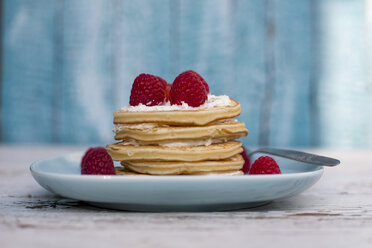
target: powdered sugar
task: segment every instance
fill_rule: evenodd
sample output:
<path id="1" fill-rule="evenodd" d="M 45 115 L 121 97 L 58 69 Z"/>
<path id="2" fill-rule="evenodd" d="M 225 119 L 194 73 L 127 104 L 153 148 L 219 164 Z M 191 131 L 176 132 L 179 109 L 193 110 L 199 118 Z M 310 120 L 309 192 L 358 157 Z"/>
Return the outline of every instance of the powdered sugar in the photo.
<path id="1" fill-rule="evenodd" d="M 140 104 L 136 106 L 127 106 L 120 109 L 119 111 L 132 112 L 138 112 L 159 111 L 170 111 L 191 110 L 196 110 L 206 108 L 211 108 L 219 106 L 228 106 L 232 105 L 232 101 L 231 100 L 227 95 L 223 95 L 217 96 L 209 94 L 208 97 L 207 101 L 202 105 L 198 107 L 192 107 L 187 104 L 188 103 L 182 102 L 182 105 L 171 105 L 170 102 L 167 102 L 163 105 L 152 106 L 148 106 L 141 104 Z"/>
<path id="2" fill-rule="evenodd" d="M 157 123 L 135 123 L 131 124 L 115 124 L 115 128 L 112 131 L 115 133 L 117 133 L 121 131 L 121 130 L 130 129 L 149 129 L 161 127 L 169 127 L 169 125 Z M 210 123 L 210 125 L 219 124 L 231 124 L 236 123 L 239 121 L 236 119 L 222 119 L 224 120 L 220 120 Z"/>
<path id="3" fill-rule="evenodd" d="M 167 141 L 147 142 L 128 139 L 129 140 L 124 140 L 117 144 L 124 145 L 132 145 L 136 146 L 147 145 L 156 145 L 168 147 L 179 147 L 200 146 L 208 146 L 212 144 L 227 142 L 227 141 L 231 139 L 228 138 L 209 138 L 205 139 L 199 139 L 181 140 Z"/>
<path id="4" fill-rule="evenodd" d="M 115 134 L 123 129 L 129 128 L 130 129 L 149 129 L 160 126 L 158 125 L 160 124 L 152 123 L 141 123 L 137 124 L 115 124 L 115 128 L 112 130 Z"/>

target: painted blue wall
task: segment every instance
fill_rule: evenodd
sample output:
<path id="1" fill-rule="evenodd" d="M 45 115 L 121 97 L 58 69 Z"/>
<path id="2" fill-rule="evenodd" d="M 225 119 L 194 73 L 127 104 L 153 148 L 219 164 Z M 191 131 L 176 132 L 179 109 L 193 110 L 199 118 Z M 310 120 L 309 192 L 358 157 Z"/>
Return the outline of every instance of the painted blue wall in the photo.
<path id="1" fill-rule="evenodd" d="M 180 71 L 195 69 L 205 78 L 214 94 L 226 94 L 242 102 L 242 119 L 251 133 L 243 142 L 249 145 L 293 146 L 329 146 L 372 147 L 372 84 L 365 72 L 366 10 L 364 1 L 329 0 L 325 1 L 267 0 L 145 0 L 141 1 L 119 0 L 66 0 L 62 1 L 38 0 L 3 0 L 1 107 L 1 141 L 8 143 L 44 143 L 103 144 L 112 142 L 112 112 L 128 103 L 131 84 L 136 76 L 143 72 L 159 75 L 171 83 Z"/>

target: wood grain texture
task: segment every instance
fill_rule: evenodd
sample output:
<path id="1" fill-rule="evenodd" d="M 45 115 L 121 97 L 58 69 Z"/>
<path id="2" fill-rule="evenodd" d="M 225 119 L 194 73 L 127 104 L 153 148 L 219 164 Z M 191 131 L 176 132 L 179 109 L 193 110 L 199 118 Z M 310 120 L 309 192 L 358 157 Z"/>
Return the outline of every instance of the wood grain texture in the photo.
<path id="1" fill-rule="evenodd" d="M 228 94 L 233 94 L 242 106 L 242 113 L 239 119 L 245 122 L 248 129 L 250 131 L 249 136 L 243 139 L 244 144 L 258 144 L 261 130 L 260 121 L 260 114 L 263 110 L 261 104 L 264 100 L 265 64 L 265 48 L 264 46 L 266 37 L 265 18 L 265 5 L 264 1 L 235 1 L 232 7 L 233 15 L 232 19 L 233 23 L 233 72 L 231 80 L 231 87 Z M 220 92 L 222 93 L 227 87 Z"/>
<path id="2" fill-rule="evenodd" d="M 171 40 L 170 33 L 171 26 L 170 13 L 170 0 L 164 0 L 160 1 L 148 0 L 139 2 L 127 1 L 123 1 L 122 6 L 123 10 L 121 14 L 123 22 L 122 27 L 122 50 L 120 54 L 121 65 L 120 69 L 122 74 L 119 91 L 120 96 L 118 98 L 120 104 L 116 107 L 121 107 L 129 104 L 130 89 L 135 77 L 142 73 L 154 74 L 162 77 L 168 81 L 172 82 L 172 78 L 170 75 L 171 64 L 170 57 L 170 44 Z"/>
<path id="3" fill-rule="evenodd" d="M 258 144 L 259 124 L 259 114 L 261 110 L 257 103 L 262 101 L 263 93 L 263 85 L 265 77 L 264 64 L 264 42 L 265 38 L 264 5 L 262 1 L 180 1 L 180 24 L 179 28 L 180 36 L 180 71 L 191 69 L 198 71 L 208 82 L 213 94 L 226 94 L 239 101 L 243 107 L 242 114 L 239 119 L 245 121 L 247 127 L 250 131 L 249 137 L 243 140 L 247 144 Z"/>
<path id="4" fill-rule="evenodd" d="M 63 18 L 63 26 L 61 32 L 63 32 L 63 58 L 62 63 L 63 68 L 62 83 L 61 124 L 61 141 L 65 143 L 90 143 L 95 142 L 110 141 L 112 136 L 111 131 L 112 112 L 110 110 L 114 104 L 111 96 L 113 84 L 111 69 L 110 67 L 111 63 L 112 52 L 110 40 L 111 10 L 110 6 L 104 1 L 95 1 L 95 5 L 88 1 L 65 1 L 62 8 Z"/>
<path id="5" fill-rule="evenodd" d="M 53 22 L 53 2 L 49 1 L 39 1 L 35 2 L 27 1 L 3 1 L 4 22 L 3 37 L 3 57 L 2 94 L 1 98 L 2 104 L 2 125 L 3 133 L 2 140 L 6 142 L 52 142 L 52 99 L 55 93 L 53 89 L 53 42 L 52 38 Z"/>
<path id="6" fill-rule="evenodd" d="M 372 145 L 371 112 L 371 102 L 372 96 L 371 85 L 371 78 L 366 77 L 368 71 L 370 71 L 365 62 L 370 58 L 366 56 L 369 49 L 365 48 L 369 43 L 367 39 L 367 29 L 365 20 L 371 15 L 366 10 L 364 1 L 319 1 L 319 19 L 321 23 L 318 30 L 319 44 L 319 52 L 321 56 L 317 61 L 320 65 L 319 76 L 319 100 L 318 102 L 321 107 L 319 113 L 321 138 L 320 143 L 324 145 L 333 146 L 354 146 L 359 147 Z"/>
<path id="7" fill-rule="evenodd" d="M 56 247 L 77 246 L 104 246 L 115 247 L 119 246 L 146 247 L 158 246 L 163 247 L 191 247 L 226 247 L 227 243 L 235 247 L 266 247 L 274 245 L 278 247 L 298 246 L 305 247 L 372 247 L 372 192 L 371 167 L 367 165 L 372 159 L 370 151 L 326 150 L 312 150 L 311 152 L 338 158 L 342 163 L 338 167 L 326 168 L 324 175 L 316 185 L 298 196 L 276 201 L 262 207 L 238 211 L 194 213 L 141 213 L 109 210 L 92 207 L 82 202 L 57 197 L 42 189 L 32 178 L 28 170 L 29 164 L 35 160 L 85 149 L 84 147 L 32 147 L 0 146 L 0 234 L 1 244 L 3 248 L 25 246 L 30 247 L 51 246 Z"/>
<path id="8" fill-rule="evenodd" d="M 369 61 L 365 53 L 368 43 L 365 18 L 364 1 L 352 1 L 236 0 L 160 0 L 132 1 L 128 0 L 38 1 L 17 1 L 3 0 L 3 59 L 1 91 L 1 118 L 2 142 L 98 144 L 106 144 L 112 141 L 112 112 L 128 103 L 131 85 L 137 75 L 144 72 L 161 76 L 171 83 L 180 72 L 190 69 L 198 71 L 207 81 L 214 94 L 227 94 L 242 104 L 242 115 L 238 118 L 245 122 L 251 134 L 242 141 L 247 145 L 294 146 L 322 145 L 327 146 L 372 146 L 372 113 L 369 109 L 372 97 L 370 78 L 365 61 Z"/>
<path id="9" fill-rule="evenodd" d="M 299 1 L 288 0 L 284 1 L 279 1 L 274 3 L 274 31 L 274 42 L 275 78 L 274 93 L 271 113 L 270 114 L 269 144 L 273 146 L 308 146 L 310 143 L 310 126 L 312 125 L 310 117 L 310 87 L 312 55 L 312 15 L 311 0 L 305 1 Z"/>
<path id="10" fill-rule="evenodd" d="M 2 74 L 3 66 L 3 2 L 4 1 L 0 0 L 0 17 L 1 15 L 0 22 L 0 140 L 2 140 L 3 132 L 3 126 L 2 128 L 3 120 L 2 122 L 3 117 L 2 110 L 3 110 L 2 103 L 2 90 L 3 72 Z"/>

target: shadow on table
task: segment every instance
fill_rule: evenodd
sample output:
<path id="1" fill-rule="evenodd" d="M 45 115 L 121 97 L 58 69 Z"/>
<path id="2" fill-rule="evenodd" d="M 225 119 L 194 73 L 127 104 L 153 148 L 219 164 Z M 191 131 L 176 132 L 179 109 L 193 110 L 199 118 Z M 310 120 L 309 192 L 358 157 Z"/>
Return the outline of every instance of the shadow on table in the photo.
<path id="1" fill-rule="evenodd" d="M 28 195 L 25 199 L 19 202 L 20 205 L 24 205 L 28 209 L 62 209 L 72 211 L 94 211 L 117 212 L 126 212 L 137 213 L 136 211 L 116 210 L 96 207 L 89 204 L 83 201 L 75 200 L 61 197 L 47 193 L 32 195 Z M 320 200 L 318 199 L 313 199 L 318 197 L 311 195 L 299 195 L 294 197 L 278 200 L 272 201 L 263 205 L 256 207 L 240 209 L 228 211 L 216 211 L 219 212 L 263 212 L 276 211 L 297 210 L 304 209 L 302 210 L 311 209 L 315 204 L 311 204 Z M 202 213 L 207 211 L 192 211 L 190 212 L 198 213 L 198 212 Z"/>

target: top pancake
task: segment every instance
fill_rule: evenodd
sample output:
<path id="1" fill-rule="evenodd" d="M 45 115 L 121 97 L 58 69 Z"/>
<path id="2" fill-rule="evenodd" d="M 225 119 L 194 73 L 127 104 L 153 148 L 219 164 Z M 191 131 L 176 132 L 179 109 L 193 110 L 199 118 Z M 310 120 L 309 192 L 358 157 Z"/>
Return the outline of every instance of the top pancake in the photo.
<path id="1" fill-rule="evenodd" d="M 114 124 L 146 123 L 155 123 L 171 125 L 205 125 L 218 120 L 232 118 L 238 116 L 241 112 L 241 108 L 240 103 L 230 98 L 232 104 L 227 106 L 217 106 L 210 108 L 205 108 L 193 110 L 186 110 L 164 111 L 139 111 L 135 112 L 126 110 L 120 110 L 114 113 Z"/>

